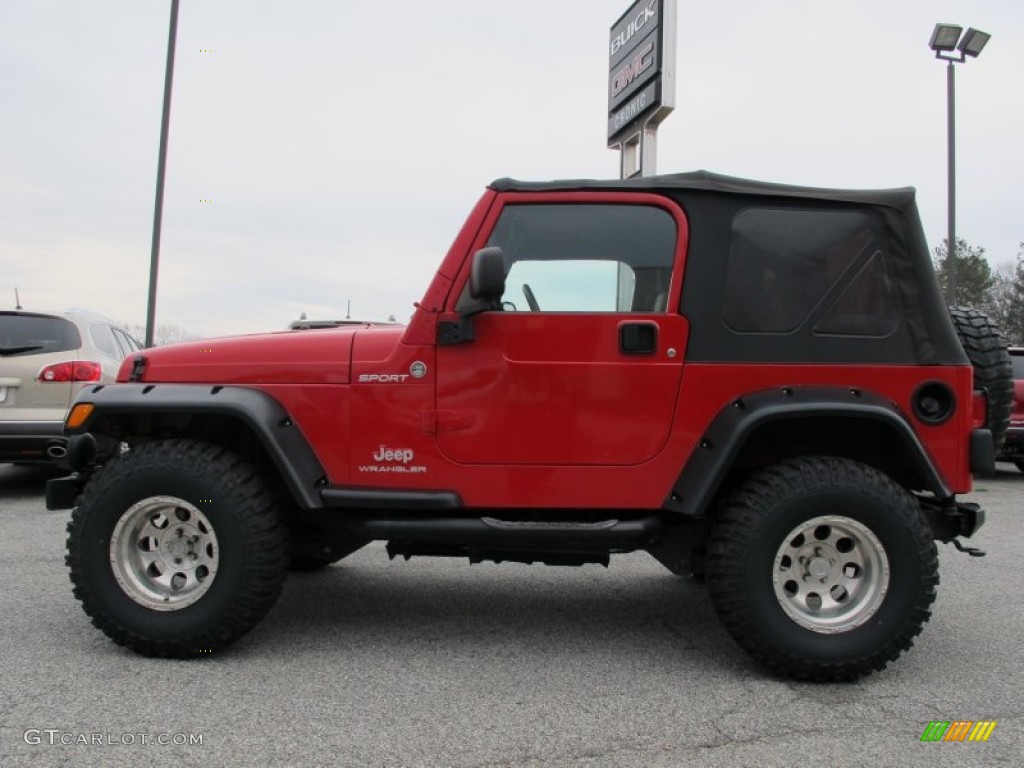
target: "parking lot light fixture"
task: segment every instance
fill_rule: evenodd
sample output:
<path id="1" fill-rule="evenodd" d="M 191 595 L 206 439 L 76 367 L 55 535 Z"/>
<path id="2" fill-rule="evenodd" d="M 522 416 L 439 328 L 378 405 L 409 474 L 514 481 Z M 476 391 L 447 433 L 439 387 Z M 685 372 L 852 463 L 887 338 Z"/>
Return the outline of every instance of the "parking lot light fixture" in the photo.
<path id="1" fill-rule="evenodd" d="M 947 89 L 948 221 L 946 265 L 947 281 L 947 302 L 952 305 L 956 304 L 956 266 L 955 193 L 955 81 L 954 64 L 964 62 L 967 56 L 978 57 L 992 35 L 970 27 L 961 39 L 962 26 L 942 23 L 935 25 L 929 44 L 936 57 L 947 62 Z"/>
<path id="2" fill-rule="evenodd" d="M 941 24 L 937 24 L 935 28 L 929 45 L 937 53 L 955 50 L 962 31 L 962 27 L 957 25 Z"/>
<path id="3" fill-rule="evenodd" d="M 973 28 L 969 28 L 957 46 L 957 49 L 963 53 L 972 57 L 977 57 L 985 47 L 991 36 L 989 34 Z"/>

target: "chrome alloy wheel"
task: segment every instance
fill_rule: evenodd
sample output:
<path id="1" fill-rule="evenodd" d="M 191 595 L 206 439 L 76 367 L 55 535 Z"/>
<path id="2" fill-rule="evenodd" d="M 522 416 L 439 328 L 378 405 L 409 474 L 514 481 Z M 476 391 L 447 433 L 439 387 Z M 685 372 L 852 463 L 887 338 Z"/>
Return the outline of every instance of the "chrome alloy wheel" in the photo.
<path id="1" fill-rule="evenodd" d="M 138 604 L 157 611 L 178 611 L 196 602 L 207 592 L 215 578 L 219 562 L 218 542 L 213 528 L 206 516 L 190 503 L 176 497 L 158 496 L 145 499 L 133 505 L 119 519 L 112 533 L 109 548 L 109 558 L 114 576 L 123 591 Z"/>
<path id="2" fill-rule="evenodd" d="M 818 633 L 833 634 L 848 631 L 862 625 L 875 614 L 889 589 L 890 567 L 884 548 L 874 533 L 860 522 L 844 516 L 822 516 L 805 521 L 791 531 L 777 551 L 773 568 L 774 591 L 779 603 L 787 615 L 800 626 Z"/>

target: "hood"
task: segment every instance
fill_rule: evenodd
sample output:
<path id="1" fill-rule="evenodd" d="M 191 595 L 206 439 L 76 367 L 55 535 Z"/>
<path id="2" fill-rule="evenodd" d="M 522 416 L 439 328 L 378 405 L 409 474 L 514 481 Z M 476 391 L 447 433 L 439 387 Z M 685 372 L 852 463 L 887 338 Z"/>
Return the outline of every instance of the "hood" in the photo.
<path id="1" fill-rule="evenodd" d="M 353 339 L 357 333 L 376 333 L 362 326 L 358 328 L 345 327 L 317 330 L 305 330 L 209 339 L 148 349 L 126 358 L 118 373 L 118 381 L 128 381 L 140 358 L 144 361 L 137 381 L 223 384 L 349 384 Z"/>

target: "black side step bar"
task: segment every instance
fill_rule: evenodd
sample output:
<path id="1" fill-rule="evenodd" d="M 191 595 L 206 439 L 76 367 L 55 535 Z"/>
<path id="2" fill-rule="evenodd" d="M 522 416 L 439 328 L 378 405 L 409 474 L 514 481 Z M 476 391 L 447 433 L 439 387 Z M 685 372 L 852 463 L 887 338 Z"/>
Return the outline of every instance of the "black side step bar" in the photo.
<path id="1" fill-rule="evenodd" d="M 612 519 L 595 522 L 555 521 L 547 522 L 502 520 L 491 517 L 454 517 L 436 518 L 419 516 L 383 517 L 378 516 L 364 517 L 352 515 L 345 518 L 346 525 L 354 534 L 368 539 L 409 541 L 464 546 L 561 548 L 566 547 L 595 547 L 603 549 L 636 548 L 654 539 L 661 530 L 661 520 L 655 516 L 624 520 Z"/>

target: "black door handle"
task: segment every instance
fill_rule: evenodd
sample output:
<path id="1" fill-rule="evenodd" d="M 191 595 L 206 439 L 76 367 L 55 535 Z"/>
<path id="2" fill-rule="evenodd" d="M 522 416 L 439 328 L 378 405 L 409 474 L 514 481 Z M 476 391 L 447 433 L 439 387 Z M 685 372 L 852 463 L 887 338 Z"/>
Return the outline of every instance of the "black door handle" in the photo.
<path id="1" fill-rule="evenodd" d="M 654 354 L 657 349 L 657 341 L 658 329 L 657 324 L 649 322 L 626 322 L 619 325 L 619 347 L 622 354 L 631 355 Z"/>

